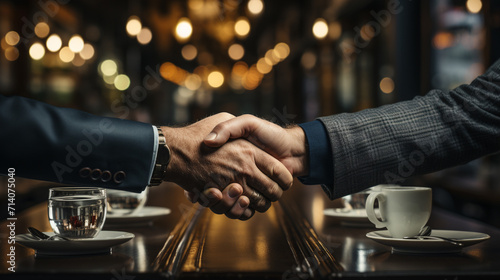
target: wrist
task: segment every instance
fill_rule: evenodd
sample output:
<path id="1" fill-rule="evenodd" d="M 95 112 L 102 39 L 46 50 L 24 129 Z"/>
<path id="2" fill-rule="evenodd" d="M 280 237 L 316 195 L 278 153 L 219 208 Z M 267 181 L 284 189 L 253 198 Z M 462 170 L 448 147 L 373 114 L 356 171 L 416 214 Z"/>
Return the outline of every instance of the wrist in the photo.
<path id="1" fill-rule="evenodd" d="M 286 129 L 286 130 L 290 137 L 291 141 L 291 150 L 293 166 L 293 170 L 292 172 L 293 176 L 297 177 L 301 176 L 305 176 L 309 174 L 309 155 L 308 153 L 306 136 L 303 130 L 300 126 L 294 126 Z"/>
<path id="2" fill-rule="evenodd" d="M 166 169 L 165 175 L 162 180 L 171 182 L 178 183 L 179 175 L 182 170 L 186 170 L 184 167 L 186 162 L 185 157 L 185 153 L 187 148 L 186 145 L 187 144 L 185 139 L 180 139 L 184 132 L 182 128 L 175 128 L 163 126 L 161 128 L 165 136 L 165 140 L 166 144 L 169 148 L 170 152 L 170 161 Z"/>

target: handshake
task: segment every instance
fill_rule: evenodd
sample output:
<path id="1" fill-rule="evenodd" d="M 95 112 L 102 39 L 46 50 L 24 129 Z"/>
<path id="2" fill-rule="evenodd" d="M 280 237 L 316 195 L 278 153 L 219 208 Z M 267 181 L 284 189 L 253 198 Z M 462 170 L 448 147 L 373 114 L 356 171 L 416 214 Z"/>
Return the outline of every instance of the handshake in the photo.
<path id="1" fill-rule="evenodd" d="M 225 214 L 228 218 L 246 220 L 252 217 L 255 211 L 264 212 L 271 206 L 271 202 L 278 200 L 284 191 L 290 188 L 293 182 L 293 176 L 302 176 L 308 174 L 308 153 L 306 149 L 306 139 L 302 128 L 295 126 L 286 129 L 274 124 L 251 115 L 244 115 L 236 117 L 228 113 L 219 113 L 188 126 L 179 128 L 161 127 L 167 139 L 167 144 L 171 151 L 171 158 L 164 180 L 176 183 L 184 189 L 187 197 L 193 203 L 197 202 L 218 214 Z"/>

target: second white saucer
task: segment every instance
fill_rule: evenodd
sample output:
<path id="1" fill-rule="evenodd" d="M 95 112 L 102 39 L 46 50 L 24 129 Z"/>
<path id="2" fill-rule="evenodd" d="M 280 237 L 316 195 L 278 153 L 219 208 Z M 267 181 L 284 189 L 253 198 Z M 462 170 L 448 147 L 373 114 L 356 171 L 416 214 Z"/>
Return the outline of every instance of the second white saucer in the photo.
<path id="1" fill-rule="evenodd" d="M 460 252 L 464 246 L 465 247 L 484 241 L 490 238 L 488 234 L 476 232 L 447 230 L 432 230 L 432 236 L 437 236 L 452 239 L 462 244 L 462 246 L 438 239 L 414 239 L 392 238 L 388 230 L 380 230 L 367 233 L 366 236 L 371 239 L 379 243 L 392 247 L 392 251 L 398 253 L 451 253 Z"/>

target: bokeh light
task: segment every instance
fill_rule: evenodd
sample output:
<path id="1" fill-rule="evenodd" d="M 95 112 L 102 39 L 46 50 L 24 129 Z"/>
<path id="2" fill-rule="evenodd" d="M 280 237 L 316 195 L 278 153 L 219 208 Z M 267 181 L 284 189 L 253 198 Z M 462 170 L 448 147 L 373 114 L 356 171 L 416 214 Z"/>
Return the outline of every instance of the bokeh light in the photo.
<path id="1" fill-rule="evenodd" d="M 8 45 L 13 46 L 17 45 L 19 43 L 20 39 L 20 38 L 19 34 L 15 31 L 9 31 L 5 36 L 5 41 Z"/>
<path id="2" fill-rule="evenodd" d="M 85 60 L 80 56 L 82 55 L 76 54 L 74 55 L 74 59 L 71 61 L 74 66 L 79 67 L 85 64 Z"/>
<path id="3" fill-rule="evenodd" d="M 196 47 L 190 44 L 183 46 L 181 53 L 184 59 L 190 61 L 196 58 L 198 52 Z"/>
<path id="4" fill-rule="evenodd" d="M 391 78 L 387 77 L 384 77 L 380 82 L 380 90 L 384 93 L 389 94 L 393 92 L 394 90 L 394 82 Z"/>
<path id="5" fill-rule="evenodd" d="M 339 39 L 342 33 L 342 28 L 341 24 L 337 21 L 333 22 L 329 25 L 329 38 L 333 40 L 335 40 Z"/>
<path id="6" fill-rule="evenodd" d="M 19 50 L 15 47 L 8 47 L 5 51 L 5 56 L 8 61 L 14 61 L 18 59 L 19 55 Z"/>
<path id="7" fill-rule="evenodd" d="M 75 53 L 67 46 L 65 47 L 63 47 L 59 52 L 59 57 L 63 62 L 67 63 L 71 62 L 74 58 L 75 57 Z"/>
<path id="8" fill-rule="evenodd" d="M 320 18 L 316 20 L 313 26 L 312 31 L 314 36 L 319 39 L 322 39 L 326 37 L 329 31 L 329 29 L 327 23 L 324 19 Z"/>
<path id="9" fill-rule="evenodd" d="M 130 16 L 126 25 L 126 29 L 127 33 L 131 36 L 135 36 L 139 34 L 140 33 L 142 29 L 142 25 L 138 17 L 136 16 Z"/>
<path id="10" fill-rule="evenodd" d="M 142 28 L 140 32 L 137 36 L 137 39 L 140 44 L 145 45 L 149 43 L 152 39 L 152 33 L 150 29 L 146 27 L 144 28 Z"/>
<path id="11" fill-rule="evenodd" d="M 243 46 L 239 44 L 232 44 L 228 49 L 228 54 L 231 59 L 235 60 L 239 60 L 244 56 L 245 52 Z"/>
<path id="12" fill-rule="evenodd" d="M 271 49 L 266 52 L 265 57 L 266 58 L 273 64 L 271 65 L 275 65 L 280 62 L 281 59 L 280 58 L 278 55 L 278 52 L 273 49 Z"/>
<path id="13" fill-rule="evenodd" d="M 34 32 L 35 30 L 35 33 L 39 38 L 43 38 L 47 37 L 50 32 L 50 28 L 48 24 L 44 22 L 39 22 L 35 27 Z"/>
<path id="14" fill-rule="evenodd" d="M 116 62 L 113 62 L 115 61 L 108 59 L 110 60 L 106 60 L 101 63 L 100 68 L 101 71 L 104 76 L 112 76 L 117 73 L 117 69 L 118 69 Z"/>
<path id="15" fill-rule="evenodd" d="M 84 49 L 80 52 L 80 56 L 85 60 L 88 60 L 92 58 L 93 57 L 95 52 L 93 46 L 91 44 L 88 43 L 84 44 Z"/>
<path id="16" fill-rule="evenodd" d="M 250 31 L 250 24 L 247 18 L 241 17 L 236 22 L 234 28 L 236 34 L 241 37 L 244 37 L 248 35 Z"/>
<path id="17" fill-rule="evenodd" d="M 30 57 L 35 60 L 39 60 L 43 58 L 45 54 L 45 50 L 44 46 L 40 43 L 35 43 L 30 47 L 29 51 Z"/>
<path id="18" fill-rule="evenodd" d="M 480 12 L 482 8 L 482 4 L 481 0 L 467 0 L 466 5 L 468 11 L 472 13 L 476 13 Z"/>
<path id="19" fill-rule="evenodd" d="M 185 87 L 191 90 L 196 90 L 200 88 L 202 83 L 202 80 L 200 76 L 196 74 L 190 74 L 192 75 L 188 75 L 184 83 Z"/>
<path id="20" fill-rule="evenodd" d="M 52 52 L 57 52 L 62 46 L 62 41 L 58 34 L 53 34 L 51 35 L 50 35 L 46 42 L 47 49 Z"/>
<path id="21" fill-rule="evenodd" d="M 275 53 L 276 56 L 280 58 L 280 60 L 284 60 L 290 53 L 290 49 L 288 45 L 285 43 L 281 42 L 277 44 L 274 49 Z"/>
<path id="22" fill-rule="evenodd" d="M 263 10 L 264 6 L 262 1 L 260 0 L 251 0 L 249 1 L 248 2 L 247 7 L 250 13 L 254 14 L 255 15 L 260 14 Z"/>
<path id="23" fill-rule="evenodd" d="M 114 85 L 116 88 L 117 89 L 121 91 L 124 91 L 128 89 L 130 85 L 130 80 L 128 76 L 124 74 L 119 74 L 121 75 L 117 75 L 114 80 Z"/>
<path id="24" fill-rule="evenodd" d="M 187 18 L 181 18 L 178 22 L 176 26 L 175 33 L 178 38 L 178 39 L 185 40 L 189 39 L 192 34 L 193 30 L 193 28 L 189 19 Z"/>
<path id="25" fill-rule="evenodd" d="M 224 77 L 222 73 L 218 71 L 214 71 L 210 73 L 207 78 L 207 81 L 210 86 L 214 88 L 218 88 L 222 86 L 224 82 Z"/>
<path id="26" fill-rule="evenodd" d="M 272 63 L 265 58 L 260 58 L 256 64 L 257 71 L 258 70 L 261 74 L 265 74 L 269 73 L 272 69 Z"/>
<path id="27" fill-rule="evenodd" d="M 309 70 L 313 69 L 316 64 L 317 60 L 317 57 L 315 53 L 311 51 L 308 51 L 304 53 L 301 58 L 301 63 L 304 68 L 308 70 Z"/>
<path id="28" fill-rule="evenodd" d="M 78 53 L 83 50 L 84 44 L 84 42 L 81 36 L 77 35 L 74 35 L 69 41 L 68 45 L 71 51 L 75 53 Z"/>

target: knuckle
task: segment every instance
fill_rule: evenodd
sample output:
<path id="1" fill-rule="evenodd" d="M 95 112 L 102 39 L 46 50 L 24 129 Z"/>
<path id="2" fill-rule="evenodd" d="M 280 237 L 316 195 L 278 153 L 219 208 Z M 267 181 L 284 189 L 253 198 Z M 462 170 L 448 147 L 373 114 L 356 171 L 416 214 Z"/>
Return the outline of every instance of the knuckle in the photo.
<path id="1" fill-rule="evenodd" d="M 218 113 L 217 116 L 219 117 L 223 117 L 228 119 L 236 117 L 234 115 L 227 112 L 220 112 L 222 113 Z"/>

